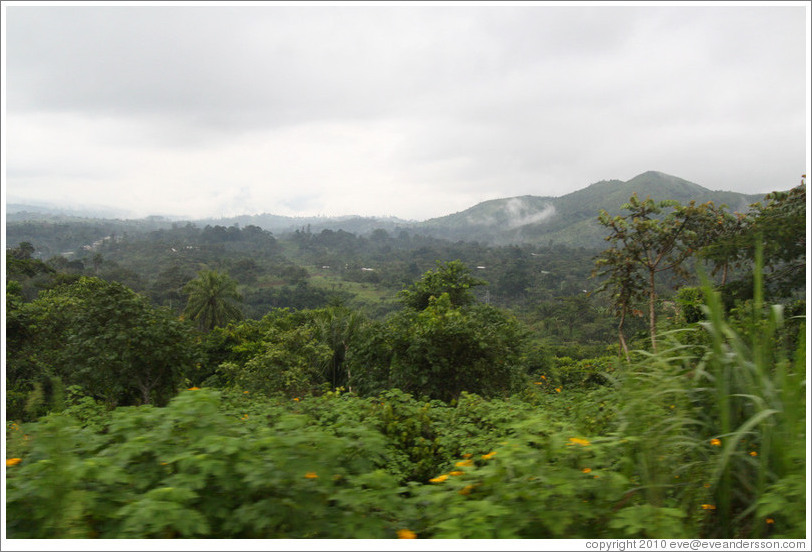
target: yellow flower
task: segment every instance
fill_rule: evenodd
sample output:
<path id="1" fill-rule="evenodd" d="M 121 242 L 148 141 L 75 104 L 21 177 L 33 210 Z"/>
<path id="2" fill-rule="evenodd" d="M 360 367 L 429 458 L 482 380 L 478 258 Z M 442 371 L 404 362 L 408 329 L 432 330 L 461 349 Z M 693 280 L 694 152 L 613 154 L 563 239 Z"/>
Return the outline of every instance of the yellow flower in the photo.
<path id="1" fill-rule="evenodd" d="M 198 390 L 201 388 L 197 387 L 192 387 L 187 390 Z"/>
<path id="2" fill-rule="evenodd" d="M 766 523 L 769 524 L 774 524 L 774 519 L 772 518 L 766 518 Z"/>
<path id="3" fill-rule="evenodd" d="M 410 530 L 406 529 L 401 529 L 397 532 L 399 540 L 400 539 L 416 539 L 417 537 L 416 533 Z"/>
<path id="4" fill-rule="evenodd" d="M 297 397 L 292 399 L 295 401 L 298 402 L 301 400 Z"/>
<path id="5" fill-rule="evenodd" d="M 751 451 L 749 454 L 749 455 L 754 457 L 757 456 L 758 453 L 755 451 Z"/>
<path id="6" fill-rule="evenodd" d="M 6 460 L 6 466 L 12 466 L 20 463 L 22 459 L 18 458 L 11 458 Z"/>
<path id="7" fill-rule="evenodd" d="M 490 460 L 493 456 L 497 454 L 497 452 L 495 451 L 493 451 L 489 453 L 481 456 L 483 460 Z"/>
<path id="8" fill-rule="evenodd" d="M 705 510 L 714 510 L 716 509 L 715 505 L 708 504 L 704 504 L 700 507 Z"/>
<path id="9" fill-rule="evenodd" d="M 471 458 L 472 456 L 472 454 L 470 453 L 465 453 L 467 454 L 463 454 L 462 457 L 468 459 L 466 458 Z"/>
<path id="10" fill-rule="evenodd" d="M 559 387 L 558 387 L 554 390 L 557 390 L 555 391 L 559 393 L 561 392 L 561 388 Z"/>
<path id="11" fill-rule="evenodd" d="M 711 486 L 711 484 L 709 483 L 704 483 L 703 486 L 705 488 L 710 488 Z"/>
<path id="12" fill-rule="evenodd" d="M 710 445 L 715 446 L 721 446 L 721 442 L 718 438 L 714 438 L 710 440 Z"/>
<path id="13" fill-rule="evenodd" d="M 541 375 L 541 377 L 544 381 L 545 380 L 547 379 L 545 375 Z"/>
<path id="14" fill-rule="evenodd" d="M 310 479 L 315 479 L 319 477 L 315 472 L 307 472 L 304 476 L 305 478 Z"/>
<path id="15" fill-rule="evenodd" d="M 459 476 L 464 474 L 464 472 L 462 471 L 457 470 L 449 472 L 449 475 L 454 476 Z"/>
<path id="16" fill-rule="evenodd" d="M 447 474 L 443 474 L 441 475 L 436 477 L 429 480 L 432 483 L 441 483 L 448 479 L 448 475 Z"/>
<path id="17" fill-rule="evenodd" d="M 592 471 L 591 468 L 585 467 L 587 468 L 583 468 L 581 471 L 586 474 L 586 473 L 590 473 Z"/>
<path id="18" fill-rule="evenodd" d="M 541 385 L 545 382 L 538 381 L 540 382 L 534 382 L 535 385 Z"/>
<path id="19" fill-rule="evenodd" d="M 244 394 L 250 394 L 250 392 L 248 391 L 244 391 Z"/>
<path id="20" fill-rule="evenodd" d="M 459 494 L 464 495 L 468 495 L 474 487 L 474 485 L 468 485 L 462 489 L 458 491 Z"/>
<path id="21" fill-rule="evenodd" d="M 569 439 L 570 443 L 568 443 L 569 445 L 576 444 L 583 446 L 588 446 L 591 444 L 588 440 L 580 438 L 572 437 L 570 438 Z"/>
<path id="22" fill-rule="evenodd" d="M 474 463 L 471 459 L 467 459 L 462 461 L 456 462 L 455 466 L 458 467 L 465 467 L 470 466 Z"/>

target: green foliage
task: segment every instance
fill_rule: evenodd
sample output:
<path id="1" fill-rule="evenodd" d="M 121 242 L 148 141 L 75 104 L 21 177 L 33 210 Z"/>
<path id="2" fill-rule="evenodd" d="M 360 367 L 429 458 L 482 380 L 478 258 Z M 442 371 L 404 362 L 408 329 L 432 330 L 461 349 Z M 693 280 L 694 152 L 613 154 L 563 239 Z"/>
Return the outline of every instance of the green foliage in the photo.
<path id="1" fill-rule="evenodd" d="M 225 274 L 221 274 L 215 271 L 206 270 L 199 273 L 197 278 L 187 283 L 182 290 L 188 295 L 188 301 L 183 313 L 186 317 L 197 322 L 199 328 L 203 330 L 210 330 L 218 326 L 224 326 L 229 322 L 241 319 L 242 315 L 236 303 L 243 299 L 237 291 L 237 283 Z"/>
<path id="2" fill-rule="evenodd" d="M 670 538 L 686 538 L 686 534 L 683 529 L 683 519 L 687 516 L 682 510 L 675 508 L 659 507 L 648 504 L 639 504 L 621 509 L 615 517 L 609 523 L 609 527 L 620 530 L 624 537 L 662 537 L 666 535 Z"/>
<path id="3" fill-rule="evenodd" d="M 332 388 L 347 386 L 352 392 L 351 373 L 346 362 L 351 349 L 357 343 L 360 332 L 366 321 L 362 315 L 343 306 L 331 306 L 312 313 L 312 318 L 315 328 L 315 333 L 320 342 L 326 345 L 333 352 L 329 364 L 329 372 L 328 377 Z"/>
<path id="4" fill-rule="evenodd" d="M 323 313 L 308 311 L 292 312 L 285 309 L 272 311 L 260 321 L 247 320 L 227 328 L 216 329 L 210 333 L 206 341 L 209 352 L 209 365 L 215 366 L 214 374 L 205 380 L 206 384 L 224 387 L 232 387 L 256 393 L 271 394 L 282 393 L 290 397 L 301 397 L 316 392 L 326 383 L 330 382 L 336 353 L 332 346 L 338 346 L 333 342 L 327 342 L 318 323 Z"/>
<path id="5" fill-rule="evenodd" d="M 184 392 L 163 409 L 148 407 L 117 409 L 103 434 L 80 428 L 66 416 L 52 416 L 31 427 L 33 445 L 18 464 L 9 467 L 7 482 L 8 533 L 10 538 L 167 538 L 178 537 L 243 538 L 379 538 L 396 536 L 396 517 L 404 509 L 395 480 L 374 467 L 383 454 L 381 439 L 359 430 L 356 440 L 343 440 L 310 424 L 301 415 L 283 414 L 266 423 L 225 406 L 218 394 L 203 390 Z"/>
<path id="6" fill-rule="evenodd" d="M 702 289 L 698 287 L 684 287 L 679 289 L 675 297 L 675 300 L 678 306 L 678 318 L 681 323 L 686 324 L 694 324 L 704 319 L 704 314 L 703 310 L 704 302 L 704 295 Z"/>
<path id="7" fill-rule="evenodd" d="M 607 384 L 615 371 L 618 362 L 616 357 L 603 356 L 605 357 L 585 359 L 576 361 L 568 357 L 554 357 L 553 366 L 549 372 L 548 387 L 560 387 L 566 389 L 586 389 Z"/>
<path id="8" fill-rule="evenodd" d="M 640 482 L 640 498 L 654 506 L 678 507 L 693 516 L 686 520 L 707 536 L 722 538 L 760 538 L 769 531 L 764 516 L 769 516 L 784 535 L 805 535 L 803 494 L 791 486 L 801 481 L 805 472 L 805 360 L 805 345 L 800 343 L 795 359 L 790 358 L 777 338 L 783 320 L 778 305 L 764 313 L 760 303 L 761 294 L 758 279 L 748 331 L 740 332 L 726 319 L 719 295 L 706 286 L 706 320 L 700 326 L 668 334 L 670 347 L 645 359 L 621 381 L 622 403 L 620 434 L 628 444 L 626 474 Z M 707 333 L 707 341 L 692 338 L 694 332 Z"/>
<path id="9" fill-rule="evenodd" d="M 444 406 L 435 402 L 420 402 L 396 389 L 382 393 L 372 413 L 375 418 L 375 426 L 387 440 L 390 471 L 398 476 L 402 480 L 412 480 L 425 482 L 448 459 L 438 439 L 437 416 Z"/>
<path id="10" fill-rule="evenodd" d="M 686 276 L 685 262 L 694 252 L 714 241 L 718 232 L 716 222 L 725 210 L 716 207 L 710 202 L 697 206 L 693 201 L 684 206 L 673 200 L 655 202 L 648 197 L 641 202 L 635 193 L 622 208 L 630 212 L 624 216 L 611 217 L 606 211 L 601 211 L 597 220 L 611 232 L 606 238 L 612 245 L 596 259 L 596 276 L 604 276 L 605 280 L 600 289 L 608 289 L 612 291 L 614 305 L 620 319 L 619 334 L 621 345 L 628 355 L 628 351 L 623 336 L 623 322 L 637 300 L 647 296 L 650 337 L 652 348 L 656 351 L 656 316 L 655 307 L 657 299 L 656 274 L 667 271 L 682 277 Z"/>
<path id="11" fill-rule="evenodd" d="M 408 288 L 401 291 L 399 295 L 403 304 L 408 307 L 417 310 L 423 310 L 429 307 L 432 298 L 438 298 L 445 293 L 451 305 L 456 308 L 470 305 L 475 300 L 471 290 L 475 287 L 484 285 L 486 282 L 471 275 L 468 267 L 458 260 L 443 264 L 438 261 L 436 269 L 427 271 L 420 279 Z"/>
<path id="12" fill-rule="evenodd" d="M 710 206 L 681 208 L 625 220 L 623 231 L 654 238 L 641 246 L 678 260 L 713 236 L 720 249 L 708 249 L 712 263 L 754 265 L 752 290 L 735 301 L 703 287 L 683 288 L 661 308 L 676 315 L 658 325 L 658 351 L 630 351 L 627 364 L 609 355 L 604 324 L 613 309 L 621 316 L 619 331 L 631 334 L 638 299 L 651 298 L 650 279 L 639 279 L 643 266 L 617 246 L 601 257 L 612 299 L 594 301 L 579 278 L 584 251 L 522 246 L 495 248 L 378 232 L 366 239 L 346 232 L 301 233 L 280 242 L 258 229 L 180 227 L 154 233 L 152 241 L 105 239 L 82 259 L 54 258 L 40 271 L 31 245 L 14 250 L 6 291 L 7 413 L 17 421 L 6 423 L 7 529 L 10 538 L 383 538 L 418 536 L 422 538 L 802 538 L 806 531 L 805 368 L 805 301 L 771 305 L 784 283 L 797 295 L 797 245 L 751 239 L 752 251 L 724 241 L 730 228 L 784 231 L 800 220 L 799 191 L 773 196 L 751 216 L 734 218 Z M 81 274 L 140 276 L 154 299 L 174 304 L 182 281 L 207 266 L 229 272 L 257 298 L 246 312 L 262 319 L 222 321 L 203 334 L 124 286 Z M 401 295 L 404 309 L 372 321 L 360 315 L 348 289 L 391 292 L 418 277 Z M 466 259 L 496 283 L 486 293 L 460 260 L 420 276 L 420 268 L 439 258 Z M 524 323 L 488 303 L 517 305 Z M 305 261 L 323 269 L 317 278 L 297 263 Z M 271 299 L 301 310 L 270 309 Z M 283 260 L 280 246 L 297 260 Z M 297 298 L 280 292 L 295 286 Z M 769 260 L 760 261 L 762 241 Z M 32 300 L 36 289 L 52 289 Z"/>
<path id="13" fill-rule="evenodd" d="M 226 380 L 240 389 L 266 394 L 283 393 L 289 396 L 302 396 L 312 393 L 324 380 L 328 364 L 332 356 L 332 351 L 325 345 L 314 339 L 314 329 L 307 327 L 295 327 L 290 329 L 271 331 L 264 335 L 260 345 L 261 351 L 244 364 L 224 363 L 220 368 Z"/>
<path id="14" fill-rule="evenodd" d="M 34 383 L 49 387 L 54 378 L 66 385 L 80 385 L 86 394 L 109 404 L 165 403 L 176 390 L 184 375 L 193 369 L 197 355 L 190 329 L 165 309 L 153 307 L 146 299 L 121 285 L 94 278 L 81 277 L 76 283 L 45 292 L 34 302 L 14 305 L 13 316 L 15 327 L 14 342 L 7 352 L 7 380 L 11 389 L 34 389 Z M 9 411 L 10 416 L 25 417 L 20 411 Z"/>
<path id="15" fill-rule="evenodd" d="M 741 273 L 739 281 L 727 282 L 728 267 L 752 269 L 756 261 L 756 242 L 760 243 L 763 250 L 764 290 L 768 297 L 781 298 L 800 294 L 805 287 L 806 245 L 806 204 L 805 179 L 799 185 L 786 192 L 774 192 L 766 196 L 763 202 L 754 203 L 747 215 L 732 219 L 720 219 L 717 237 L 703 249 L 700 254 L 714 263 L 714 273 L 723 269 L 725 276 L 722 282 L 728 284 L 727 292 L 740 297 L 752 290 L 752 283 L 748 278 L 748 272 Z"/>
<path id="16" fill-rule="evenodd" d="M 408 309 L 395 314 L 383 328 L 385 347 L 372 352 L 371 358 L 360 355 L 354 358 L 359 367 L 352 370 L 357 374 L 367 365 L 383 367 L 386 379 L 378 383 L 383 387 L 397 387 L 409 393 L 446 401 L 457 398 L 463 391 L 489 396 L 506 395 L 515 387 L 521 372 L 520 364 L 523 336 L 519 324 L 515 319 L 488 305 L 475 305 L 455 309 L 448 294 L 444 293 L 431 301 L 428 307 L 420 311 Z"/>
<path id="17" fill-rule="evenodd" d="M 612 445 L 581 436 L 566 425 L 538 414 L 515 426 L 515 433 L 487 453 L 459 458 L 451 470 L 432 479 L 431 485 L 412 489 L 420 505 L 419 518 L 412 523 L 419 534 L 434 538 L 604 538 L 618 536 L 607 523 L 611 519 L 613 508 L 627 487 L 627 480 L 611 470 Z"/>

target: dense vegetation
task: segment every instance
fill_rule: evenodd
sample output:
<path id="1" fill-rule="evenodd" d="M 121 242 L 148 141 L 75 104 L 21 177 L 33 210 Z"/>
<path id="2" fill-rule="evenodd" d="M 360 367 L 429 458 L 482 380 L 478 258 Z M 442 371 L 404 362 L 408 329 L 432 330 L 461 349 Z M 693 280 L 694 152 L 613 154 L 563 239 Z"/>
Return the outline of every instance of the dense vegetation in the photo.
<path id="1" fill-rule="evenodd" d="M 576 538 L 805 537 L 806 531 L 805 185 L 787 192 L 773 194 L 740 216 L 713 205 L 630 199 L 623 215 L 600 214 L 609 246 L 603 251 L 532 245 L 493 247 L 376 230 L 367 235 L 303 228 L 278 237 L 257 227 L 179 226 L 99 239 L 69 256 L 42 257 L 35 241 L 21 241 L 6 251 L 7 529 L 9 538 Z"/>

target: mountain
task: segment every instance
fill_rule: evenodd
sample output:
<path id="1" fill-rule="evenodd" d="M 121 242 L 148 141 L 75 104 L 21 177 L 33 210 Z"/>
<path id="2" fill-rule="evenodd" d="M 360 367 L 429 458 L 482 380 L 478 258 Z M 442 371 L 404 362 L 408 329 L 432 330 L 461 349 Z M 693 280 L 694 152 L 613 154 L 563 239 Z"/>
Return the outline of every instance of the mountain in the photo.
<path id="1" fill-rule="evenodd" d="M 746 212 L 751 204 L 763 200 L 763 196 L 721 191 L 712 191 L 692 182 L 656 171 L 648 171 L 627 181 L 611 180 L 597 182 L 585 188 L 560 197 L 520 196 L 483 202 L 464 211 L 418 223 L 416 227 L 421 233 L 454 240 L 479 241 L 493 244 L 530 243 L 553 243 L 589 247 L 603 247 L 606 231 L 596 221 L 601 208 L 612 214 L 622 214 L 622 207 L 635 192 L 641 198 L 650 197 L 656 201 L 672 199 L 684 204 L 692 200 L 701 203 L 712 201 L 717 205 L 724 204 L 733 212 Z"/>
<path id="2" fill-rule="evenodd" d="M 134 220 L 93 217 L 94 207 L 79 210 L 54 207 L 11 204 L 7 205 L 7 231 L 14 230 L 6 239 L 26 240 L 29 231 L 18 224 L 27 221 L 46 221 L 50 223 L 69 223 L 95 227 L 96 239 L 115 233 L 140 233 L 190 223 L 200 227 L 210 226 L 254 225 L 278 235 L 305 229 L 316 234 L 324 230 L 343 231 L 363 236 L 381 228 L 391 233 L 405 232 L 458 241 L 475 241 L 492 245 L 503 245 L 520 243 L 559 244 L 577 247 L 604 248 L 606 231 L 596 221 L 601 208 L 612 214 L 622 214 L 621 206 L 636 192 L 641 199 L 648 196 L 655 200 L 673 199 L 685 204 L 692 200 L 700 204 L 708 201 L 726 205 L 731 211 L 746 212 L 751 204 L 763 200 L 763 195 L 748 195 L 734 192 L 712 191 L 692 182 L 656 171 L 648 171 L 627 181 L 605 180 L 560 197 L 547 197 L 529 195 L 486 201 L 460 212 L 420 222 L 410 221 L 389 217 L 382 218 L 353 216 L 335 217 L 292 217 L 269 214 L 191 220 L 172 217 L 155 216 Z"/>

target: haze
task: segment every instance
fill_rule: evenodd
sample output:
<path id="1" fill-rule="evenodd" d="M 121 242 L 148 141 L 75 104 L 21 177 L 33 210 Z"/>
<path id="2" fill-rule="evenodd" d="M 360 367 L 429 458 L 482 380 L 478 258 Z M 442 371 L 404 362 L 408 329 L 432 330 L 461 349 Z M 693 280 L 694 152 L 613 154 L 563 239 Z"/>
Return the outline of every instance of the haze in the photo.
<path id="1" fill-rule="evenodd" d="M 27 2 L 3 2 L 5 45 L 4 190 L 6 202 L 112 206 L 135 216 L 154 214 L 195 217 L 247 214 L 392 216 L 420 220 L 460 211 L 484 200 L 525 195 L 560 196 L 605 179 L 627 180 L 649 169 L 666 172 L 715 190 L 761 193 L 794 187 L 809 167 L 809 2 L 708 5 L 636 4 L 632 6 L 526 3 L 516 5 L 280 4 L 152 6 L 134 4 L 38 6 Z"/>

